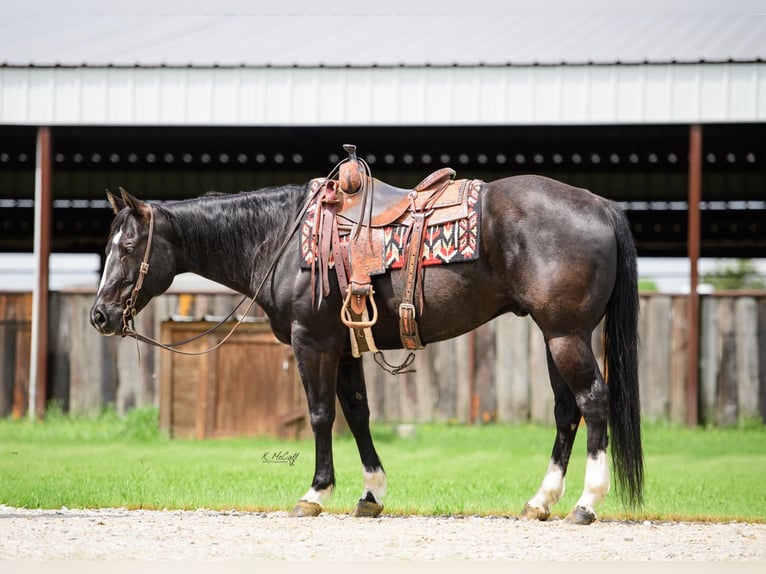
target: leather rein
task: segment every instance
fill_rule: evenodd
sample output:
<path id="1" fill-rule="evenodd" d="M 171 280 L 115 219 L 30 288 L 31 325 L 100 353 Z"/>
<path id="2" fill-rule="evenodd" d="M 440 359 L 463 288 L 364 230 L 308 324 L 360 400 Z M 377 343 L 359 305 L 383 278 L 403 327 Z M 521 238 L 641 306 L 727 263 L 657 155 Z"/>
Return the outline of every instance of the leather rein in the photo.
<path id="1" fill-rule="evenodd" d="M 247 308 L 240 318 L 220 341 L 211 347 L 201 351 L 185 351 L 177 348 L 195 341 L 215 331 L 231 318 L 248 297 L 244 296 L 229 314 L 212 327 L 194 336 L 175 343 L 163 343 L 145 335 L 138 333 L 134 327 L 134 320 L 137 313 L 136 306 L 137 299 L 149 269 L 149 261 L 153 239 L 154 229 L 154 209 L 151 204 L 147 204 L 149 208 L 149 224 L 148 237 L 142 261 L 139 270 L 139 276 L 122 313 L 123 328 L 121 333 L 121 337 L 132 337 L 138 342 L 143 342 L 178 354 L 192 356 L 204 355 L 217 349 L 225 343 L 244 320 L 253 307 L 258 295 L 276 266 L 290 241 L 301 225 L 304 217 L 309 208 L 324 190 L 320 185 L 315 192 L 311 194 L 298 216 L 294 222 L 291 230 L 275 255 L 263 278 L 255 291 Z M 385 359 L 382 352 L 377 351 L 374 356 L 375 362 L 384 370 L 394 375 L 402 374 L 416 371 L 407 369 L 414 360 L 414 353 L 410 353 L 403 363 L 398 366 L 391 365 Z M 341 161 L 328 175 L 326 179 L 331 179 L 338 171 Z"/>
<path id="2" fill-rule="evenodd" d="M 139 269 L 139 276 L 129 298 L 127 299 L 122 315 L 123 328 L 121 333 L 121 337 L 131 337 L 137 340 L 178 354 L 195 356 L 207 354 L 217 349 L 225 343 L 244 320 L 253 307 L 256 299 L 268 278 L 276 266 L 285 249 L 299 227 L 306 212 L 315 197 L 316 193 L 308 199 L 293 225 L 292 229 L 280 247 L 251 299 L 250 303 L 238 321 L 234 324 L 229 332 L 215 345 L 202 351 L 185 351 L 177 348 L 197 340 L 215 331 L 231 318 L 248 297 L 244 296 L 231 312 L 214 326 L 190 338 L 174 343 L 163 343 L 145 335 L 138 333 L 134 327 L 134 320 L 137 313 L 136 306 L 137 299 L 149 270 L 149 263 L 154 231 L 154 209 L 151 204 L 147 204 L 149 208 L 149 224 L 148 237 L 142 262 Z"/>

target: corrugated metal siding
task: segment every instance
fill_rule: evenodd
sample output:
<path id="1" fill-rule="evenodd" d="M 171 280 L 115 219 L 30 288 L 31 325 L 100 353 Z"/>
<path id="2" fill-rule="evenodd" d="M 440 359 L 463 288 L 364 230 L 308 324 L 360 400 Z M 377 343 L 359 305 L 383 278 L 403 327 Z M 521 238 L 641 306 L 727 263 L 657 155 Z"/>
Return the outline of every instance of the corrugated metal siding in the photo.
<path id="1" fill-rule="evenodd" d="M 185 125 L 455 125 L 661 123 L 766 121 L 766 63 L 722 64 L 469 68 L 221 68 L 0 68 L 0 124 Z"/>

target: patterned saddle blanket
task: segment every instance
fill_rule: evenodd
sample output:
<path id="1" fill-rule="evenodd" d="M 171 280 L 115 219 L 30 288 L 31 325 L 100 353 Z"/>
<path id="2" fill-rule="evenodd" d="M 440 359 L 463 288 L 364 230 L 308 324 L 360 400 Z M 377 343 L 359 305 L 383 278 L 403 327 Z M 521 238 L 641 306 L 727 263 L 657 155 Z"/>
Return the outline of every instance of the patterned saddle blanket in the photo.
<path id="1" fill-rule="evenodd" d="M 477 260 L 479 254 L 479 238 L 481 203 L 480 191 L 483 180 L 452 180 L 434 207 L 424 234 L 421 261 L 421 266 L 429 266 Z M 412 223 L 410 212 L 406 209 L 401 213 L 389 210 L 373 218 L 371 230 L 372 242 L 383 246 L 379 267 L 369 274 L 381 274 L 390 269 L 399 269 L 403 267 L 406 245 L 409 235 L 408 231 Z M 308 208 L 301 226 L 300 241 L 301 262 L 303 269 L 311 269 L 317 258 L 319 247 L 316 231 L 316 221 L 321 208 L 321 198 L 317 198 Z M 341 249 L 347 248 L 351 232 L 355 223 L 355 198 L 338 190 L 339 202 L 343 206 L 338 212 L 338 227 Z M 314 194 L 324 181 L 324 177 L 310 181 L 310 194 Z M 334 266 L 336 253 L 331 253 L 328 265 Z"/>

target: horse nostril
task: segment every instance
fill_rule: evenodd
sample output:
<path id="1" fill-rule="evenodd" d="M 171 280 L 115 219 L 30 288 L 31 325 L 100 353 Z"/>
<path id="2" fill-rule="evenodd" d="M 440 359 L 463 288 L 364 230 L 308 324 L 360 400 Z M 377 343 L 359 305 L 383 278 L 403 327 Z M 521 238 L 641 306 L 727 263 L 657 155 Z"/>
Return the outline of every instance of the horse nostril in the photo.
<path id="1" fill-rule="evenodd" d="M 106 315 L 100 307 L 92 309 L 91 316 L 91 321 L 92 325 L 98 329 L 103 329 L 107 324 L 107 319 Z"/>

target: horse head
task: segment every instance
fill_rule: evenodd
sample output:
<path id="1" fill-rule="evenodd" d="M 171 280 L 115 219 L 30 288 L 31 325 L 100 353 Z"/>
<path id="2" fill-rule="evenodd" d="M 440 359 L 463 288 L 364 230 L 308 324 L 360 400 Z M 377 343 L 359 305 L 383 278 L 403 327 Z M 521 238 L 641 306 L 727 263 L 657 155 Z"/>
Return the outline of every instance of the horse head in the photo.
<path id="1" fill-rule="evenodd" d="M 138 200 L 120 187 L 121 197 L 107 191 L 107 197 L 115 213 L 115 217 L 105 251 L 106 258 L 101 279 L 95 299 L 90 311 L 90 323 L 103 335 L 126 334 L 133 318 L 151 299 L 167 290 L 175 275 L 175 257 L 167 235 L 171 227 L 159 216 L 158 210 L 148 203 Z"/>

